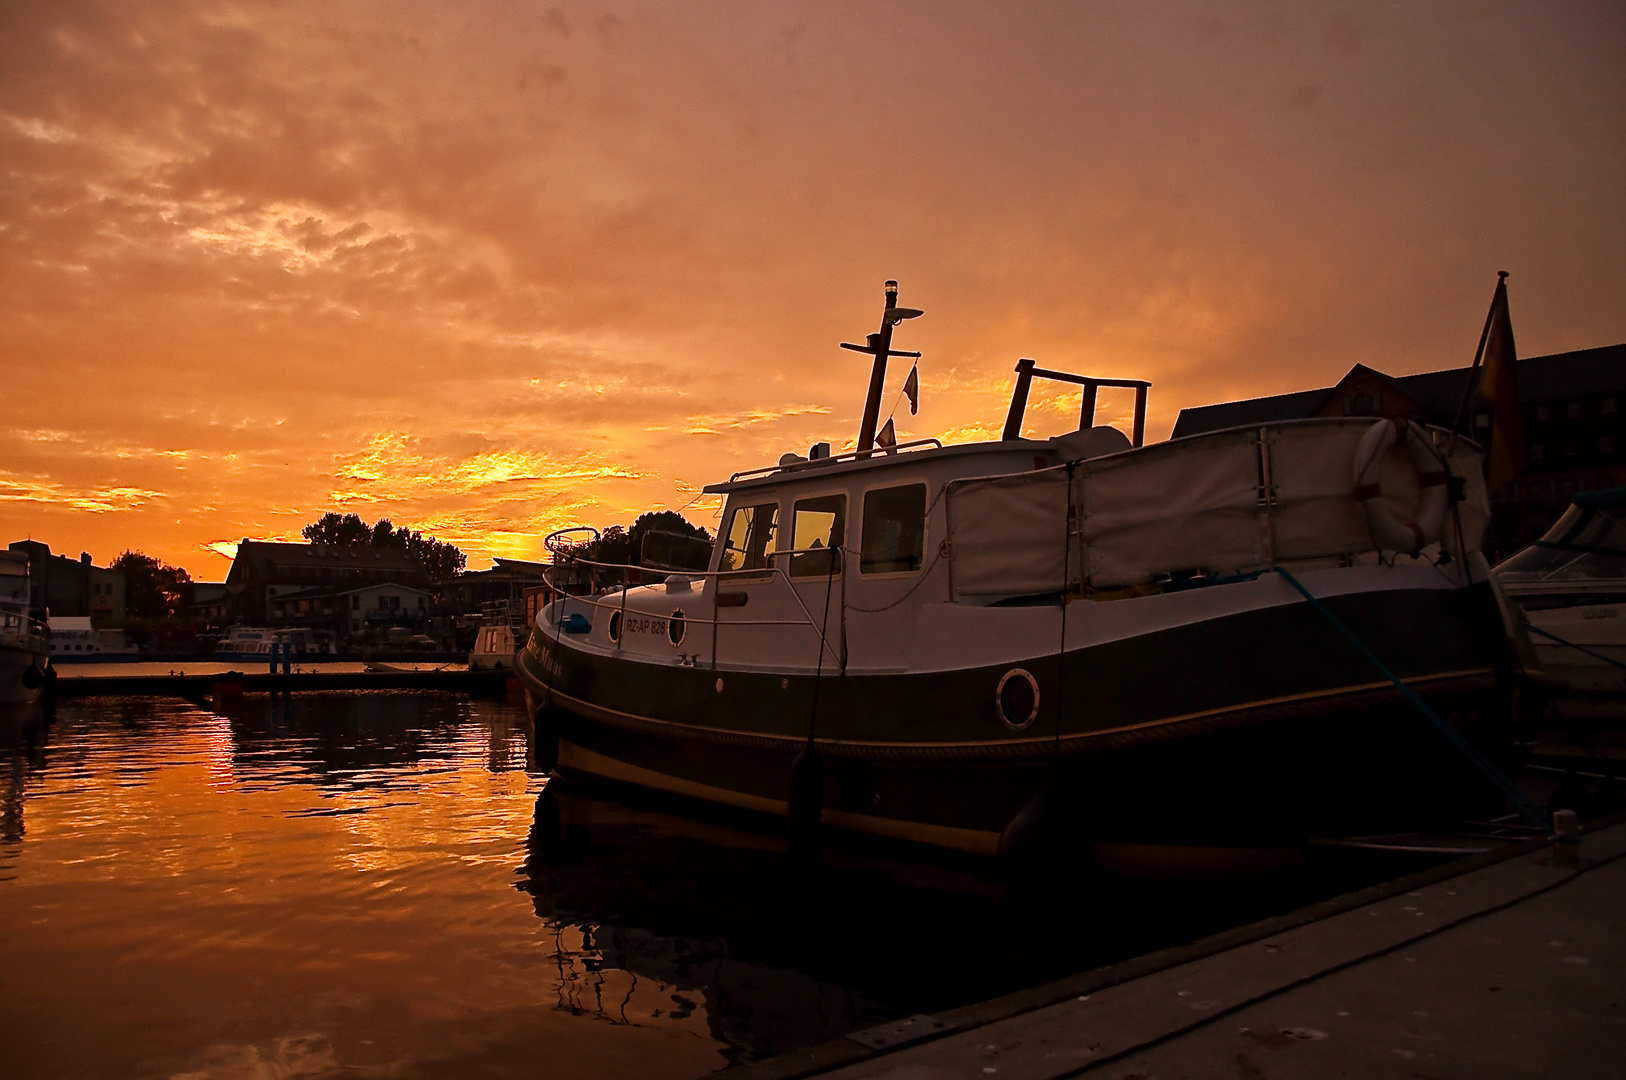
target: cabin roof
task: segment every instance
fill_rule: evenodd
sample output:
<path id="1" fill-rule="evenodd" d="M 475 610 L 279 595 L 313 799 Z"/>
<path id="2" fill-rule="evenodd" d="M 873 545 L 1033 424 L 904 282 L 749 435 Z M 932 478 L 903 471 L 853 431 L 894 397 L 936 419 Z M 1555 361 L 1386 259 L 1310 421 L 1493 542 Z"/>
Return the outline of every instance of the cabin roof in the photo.
<path id="1" fill-rule="evenodd" d="M 706 486 L 703 491 L 708 494 L 726 494 L 738 491 L 786 485 L 823 484 L 832 477 L 904 467 L 933 467 L 951 458 L 1001 453 L 1012 454 L 1055 454 L 1051 441 L 1022 439 L 921 448 L 891 453 L 879 449 L 869 458 L 827 459 L 823 461 L 800 462 L 780 468 L 766 467 L 772 471 Z"/>

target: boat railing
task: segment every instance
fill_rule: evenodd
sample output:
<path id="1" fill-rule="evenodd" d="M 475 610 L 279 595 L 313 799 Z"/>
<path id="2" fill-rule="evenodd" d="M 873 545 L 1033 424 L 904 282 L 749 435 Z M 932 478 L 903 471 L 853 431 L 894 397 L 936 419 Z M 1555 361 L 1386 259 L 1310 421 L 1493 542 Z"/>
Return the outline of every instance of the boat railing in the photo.
<path id="1" fill-rule="evenodd" d="M 712 613 L 710 619 L 683 612 L 684 621 L 712 627 L 711 665 L 715 668 L 718 654 L 718 626 L 806 626 L 819 636 L 824 650 L 833 662 L 840 665 L 840 654 L 831 640 L 828 624 L 821 626 L 807 607 L 795 586 L 796 581 L 817 583 L 822 576 L 830 588 L 843 588 L 841 571 L 845 556 L 845 547 L 819 547 L 781 550 L 771 553 L 769 565 L 744 569 L 662 572 L 669 591 L 674 578 L 681 578 L 690 583 L 699 580 L 703 596 L 707 580 L 711 582 Z M 799 619 L 719 619 L 724 597 L 722 586 L 725 580 L 760 581 L 780 580 L 803 617 Z M 569 616 L 571 603 L 579 604 L 594 611 L 620 612 L 625 619 L 627 593 L 632 585 L 623 585 L 614 592 L 574 595 L 554 586 L 548 575 L 554 568 L 550 566 L 543 576 L 559 597 L 560 608 L 554 625 L 562 625 Z M 836 563 L 828 573 L 799 575 L 794 580 L 782 564 L 797 556 L 826 555 L 835 554 Z M 577 558 L 567 565 L 622 571 L 643 569 L 635 566 Z"/>
<path id="2" fill-rule="evenodd" d="M 874 458 L 908 450 L 941 449 L 944 443 L 933 436 L 890 446 L 861 451 L 855 450 L 827 457 L 796 461 L 789 464 L 780 464 L 739 471 L 730 475 L 729 483 L 784 472 L 798 472 L 825 467 L 841 462 Z"/>
<path id="3" fill-rule="evenodd" d="M 49 642 L 51 635 L 48 621 L 35 618 L 22 610 L 14 609 L 0 608 L 0 633 L 10 636 L 36 638 L 43 642 Z"/>

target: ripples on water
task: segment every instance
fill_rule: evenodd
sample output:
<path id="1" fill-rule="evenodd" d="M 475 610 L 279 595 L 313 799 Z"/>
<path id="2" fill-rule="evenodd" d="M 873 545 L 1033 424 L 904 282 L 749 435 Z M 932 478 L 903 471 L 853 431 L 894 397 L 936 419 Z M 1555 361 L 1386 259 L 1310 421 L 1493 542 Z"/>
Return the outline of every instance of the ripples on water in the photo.
<path id="1" fill-rule="evenodd" d="M 6 1075 L 210 1077 L 539 1075 L 681 1077 L 823 1041 L 898 1016 L 955 1006 L 1189 938 L 1302 901 L 1302 885 L 1270 894 L 1075 885 L 1015 898 L 980 867 L 909 861 L 881 848 L 830 846 L 816 878 L 790 874 L 778 835 L 557 790 L 527 770 L 521 711 L 510 706 L 432 694 L 251 695 L 231 717 L 172 700 L 136 699 L 67 703 L 47 729 L 11 719 L 0 821 L 0 1033 Z"/>

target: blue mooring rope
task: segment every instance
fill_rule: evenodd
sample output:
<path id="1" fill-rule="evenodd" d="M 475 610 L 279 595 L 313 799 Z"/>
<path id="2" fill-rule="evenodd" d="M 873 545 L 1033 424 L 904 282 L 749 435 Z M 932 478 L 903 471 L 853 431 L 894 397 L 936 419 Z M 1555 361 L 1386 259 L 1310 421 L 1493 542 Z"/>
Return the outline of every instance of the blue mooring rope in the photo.
<path id="1" fill-rule="evenodd" d="M 1386 678 L 1471 761 L 1495 783 L 1521 813 L 1549 835 L 1553 835 L 1552 817 L 1547 811 L 1535 803 L 1505 775 L 1398 677 L 1286 569 L 1278 566 L 1274 569 L 1320 614 L 1324 617 Z"/>

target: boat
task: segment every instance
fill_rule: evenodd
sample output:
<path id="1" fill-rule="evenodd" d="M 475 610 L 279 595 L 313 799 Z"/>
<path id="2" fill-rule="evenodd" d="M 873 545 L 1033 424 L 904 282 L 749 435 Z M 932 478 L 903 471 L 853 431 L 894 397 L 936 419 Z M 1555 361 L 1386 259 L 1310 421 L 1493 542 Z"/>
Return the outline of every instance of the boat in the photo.
<path id="1" fill-rule="evenodd" d="M 333 632 L 301 628 L 264 628 L 232 626 L 214 649 L 214 660 L 222 662 L 271 663 L 273 658 L 305 662 L 333 659 L 337 654 Z"/>
<path id="2" fill-rule="evenodd" d="M 1523 609 L 1536 662 L 1535 676 L 1569 725 L 1592 729 L 1581 734 L 1583 741 L 1607 743 L 1617 756 L 1626 756 L 1626 662 L 1626 486 L 1578 494 L 1557 522 L 1539 539 L 1494 568 L 1501 589 Z"/>
<path id="3" fill-rule="evenodd" d="M 51 616 L 48 620 L 51 655 L 53 663 L 89 663 L 134 662 L 140 659 L 140 651 L 128 642 L 123 631 L 119 629 L 95 629 L 89 617 Z"/>
<path id="4" fill-rule="evenodd" d="M 495 601 L 484 604 L 474 644 L 468 657 L 469 670 L 501 670 L 513 668 L 515 654 L 524 642 L 524 614 L 522 605 L 517 601 Z"/>
<path id="5" fill-rule="evenodd" d="M 1146 381 L 1076 375 L 1020 360 L 1001 440 L 966 444 L 876 441 L 887 357 L 895 327 L 922 312 L 898 306 L 889 281 L 879 332 L 851 348 L 875 356 L 856 448 L 834 455 L 825 443 L 705 488 L 724 500 L 709 568 L 551 600 L 517 659 L 540 763 L 565 780 L 633 786 L 789 820 L 793 838 L 808 823 L 981 855 L 1011 855 L 1060 843 L 1105 867 L 1160 860 L 1241 864 L 1289 857 L 1312 837 L 1402 831 L 1512 798 L 1487 778 L 1506 757 L 1516 671 L 1511 613 L 1479 548 L 1490 515 L 1479 445 L 1418 423 L 1348 416 L 1254 425 L 1145 445 Z M 1079 430 L 1047 440 L 1021 436 L 1033 380 L 1057 380 L 1083 389 Z M 1134 390 L 1132 435 L 1093 423 L 1101 387 Z M 562 571 L 621 573 L 575 557 Z"/>
<path id="6" fill-rule="evenodd" d="M 26 553 L 0 551 L 0 706 L 29 705 L 39 701 L 56 674 L 52 666 L 46 627 L 31 614 L 31 580 Z"/>

